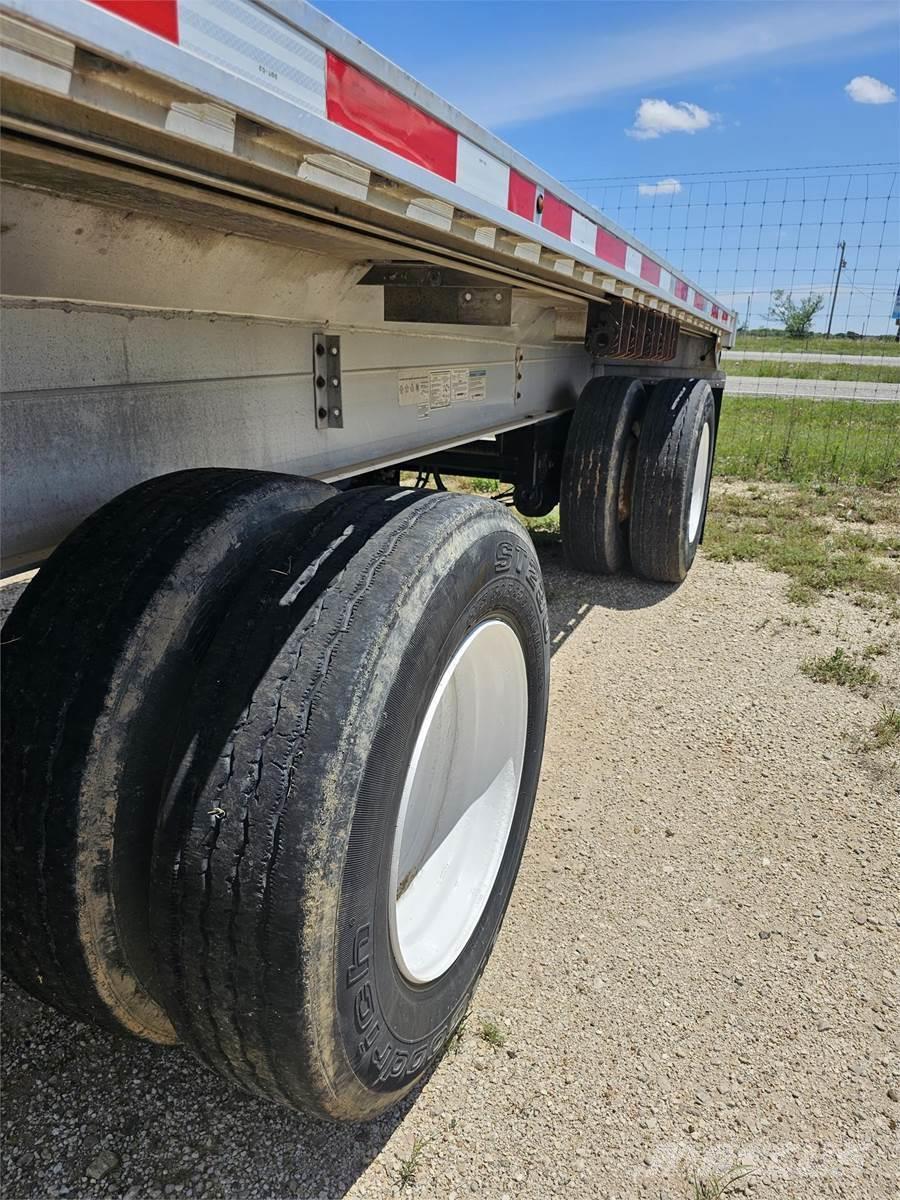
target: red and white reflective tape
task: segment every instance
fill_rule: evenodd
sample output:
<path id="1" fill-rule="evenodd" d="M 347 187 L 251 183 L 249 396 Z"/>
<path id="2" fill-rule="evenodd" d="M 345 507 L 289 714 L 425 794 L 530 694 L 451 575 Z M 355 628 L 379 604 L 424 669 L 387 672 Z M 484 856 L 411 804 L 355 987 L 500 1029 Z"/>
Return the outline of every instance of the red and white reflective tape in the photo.
<path id="1" fill-rule="evenodd" d="M 88 0 L 98 6 L 346 129 L 484 200 L 532 223 L 569 244 L 576 259 L 585 253 L 672 296 L 720 325 L 729 326 L 735 317 L 662 266 L 659 262 L 590 218 L 346 60 L 244 0 Z"/>

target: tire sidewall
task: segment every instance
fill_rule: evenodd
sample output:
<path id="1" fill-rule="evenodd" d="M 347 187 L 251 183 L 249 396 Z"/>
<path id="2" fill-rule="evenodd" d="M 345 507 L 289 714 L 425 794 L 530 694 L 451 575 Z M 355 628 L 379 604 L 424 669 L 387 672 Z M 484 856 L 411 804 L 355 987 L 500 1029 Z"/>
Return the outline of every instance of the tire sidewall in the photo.
<path id="1" fill-rule="evenodd" d="M 378 1109 L 404 1093 L 439 1056 L 450 1034 L 464 1014 L 499 931 L 524 849 L 540 769 L 548 695 L 549 632 L 540 572 L 533 549 L 525 534 L 497 527 L 482 532 L 461 551 L 452 541 L 432 564 L 438 583 L 415 618 L 391 686 L 377 720 L 356 796 L 342 877 L 333 962 L 334 1016 L 330 1032 L 340 1069 L 342 1091 L 350 1088 Z M 512 825 L 498 875 L 479 923 L 454 964 L 439 978 L 421 987 L 411 986 L 400 973 L 393 954 L 389 932 L 390 864 L 404 778 L 428 705 L 442 675 L 462 641 L 475 626 L 492 617 L 506 621 L 517 634 L 524 653 L 530 691 L 525 757 Z M 386 646 L 381 663 L 390 661 L 390 648 Z"/>
<path id="2" fill-rule="evenodd" d="M 696 555 L 703 533 L 714 458 L 716 428 L 714 400 L 709 385 L 703 382 L 690 395 L 691 403 L 685 418 L 691 423 L 687 443 L 688 447 L 683 486 L 681 532 L 682 553 L 685 572 L 689 569 Z M 699 453 L 703 428 L 709 424 L 710 446 L 705 478 L 701 510 L 694 538 L 689 537 L 691 504 L 694 476 Z"/>

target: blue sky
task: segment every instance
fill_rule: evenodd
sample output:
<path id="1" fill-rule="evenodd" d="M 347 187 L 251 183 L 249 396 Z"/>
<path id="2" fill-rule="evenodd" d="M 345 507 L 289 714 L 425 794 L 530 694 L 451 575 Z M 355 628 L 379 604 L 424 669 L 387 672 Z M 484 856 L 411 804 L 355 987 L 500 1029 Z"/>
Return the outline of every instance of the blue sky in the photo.
<path id="1" fill-rule="evenodd" d="M 709 285 L 764 314 L 772 287 L 825 288 L 834 269 L 836 240 L 846 237 L 854 251 L 838 307 L 839 325 L 877 322 L 898 277 L 897 175 L 839 178 L 809 186 L 788 171 L 792 184 L 779 193 L 777 168 L 894 162 L 900 159 L 898 5 L 877 0 L 522 0 L 320 0 L 318 7 L 547 170 L 573 187 Z M 763 208 L 741 209 L 744 217 L 759 212 L 759 223 L 729 255 L 701 256 L 687 229 L 699 205 L 766 199 Z M 803 230 L 779 233 L 781 246 L 770 245 L 766 227 L 789 210 L 781 206 L 806 195 L 815 199 L 802 210 Z M 709 192 L 710 172 L 751 171 L 776 178 L 765 193 L 725 184 Z M 636 186 L 678 179 L 679 191 L 641 197 Z M 600 186 L 571 182 L 629 176 L 628 180 Z M 729 246 L 729 234 L 718 229 L 706 245 Z M 816 245 L 804 247 L 811 229 Z"/>
<path id="2" fill-rule="evenodd" d="M 898 156 L 898 105 L 854 103 L 843 89 L 852 78 L 866 74 L 898 88 L 898 8 L 895 3 L 831 0 L 756 2 L 752 0 L 644 0 L 577 2 L 566 0 L 454 0 L 323 0 L 319 7 L 559 178 L 680 171 L 878 161 Z M 626 136 L 642 98 L 686 101 L 716 115 L 709 127 L 694 134 L 675 133 L 640 141 Z"/>

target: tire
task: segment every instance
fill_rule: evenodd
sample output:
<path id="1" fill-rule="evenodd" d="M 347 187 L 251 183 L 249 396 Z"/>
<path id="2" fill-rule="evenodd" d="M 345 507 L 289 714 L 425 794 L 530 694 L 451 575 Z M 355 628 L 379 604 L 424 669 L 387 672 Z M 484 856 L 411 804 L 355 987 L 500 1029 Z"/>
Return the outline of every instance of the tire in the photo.
<path id="1" fill-rule="evenodd" d="M 588 381 L 579 398 L 569 431 L 564 455 L 560 501 L 560 526 L 564 550 L 569 563 L 579 570 L 595 574 L 614 574 L 627 566 L 631 487 L 637 440 L 635 428 L 641 417 L 647 398 L 646 386 L 639 380 L 622 377 L 605 377 Z"/>
<path id="2" fill-rule="evenodd" d="M 4 967 L 26 990 L 72 1015 L 164 1044 L 175 1040 L 171 1022 L 153 995 L 155 972 L 150 948 L 148 889 L 153 832 L 178 713 L 206 645 L 265 540 L 296 513 L 335 494 L 327 485 L 267 472 L 201 468 L 148 480 L 114 499 L 89 518 L 58 547 L 23 593 L 6 623 L 3 690 L 2 886 Z"/>
<path id="3" fill-rule="evenodd" d="M 182 729 L 155 845 L 151 917 L 167 1008 L 182 1040 L 205 1062 L 236 1084 L 280 1103 L 332 1120 L 371 1118 L 403 1096 L 433 1063 L 464 1014 L 500 928 L 522 854 L 538 780 L 547 710 L 549 632 L 541 577 L 533 548 L 521 525 L 499 505 L 455 494 L 373 488 L 353 490 L 318 508 L 267 552 L 266 566 L 248 580 L 204 661 Z M 494 838 L 465 838 L 451 811 L 441 811 L 453 830 L 440 844 L 465 848 L 443 877 L 462 881 L 466 869 L 482 881 L 436 912 L 459 913 L 456 930 L 424 921 L 425 939 L 409 927 L 428 908 L 431 850 L 405 831 L 438 827 L 412 818 L 448 778 L 448 804 L 467 802 L 472 763 L 489 772 L 492 745 L 504 745 L 512 730 L 521 733 L 521 773 L 517 787 L 501 772 L 504 802 L 466 811 L 509 822 Z M 478 659 L 490 677 L 475 721 L 447 742 L 442 706 L 431 707 L 449 664 L 458 664 L 443 696 L 459 697 L 456 669 L 488 633 L 502 650 Z M 404 787 L 413 755 L 429 786 Z M 483 846 L 490 846 L 495 875 L 479 866 Z M 432 933 L 447 962 L 421 949 Z M 433 747 L 457 747 L 446 762 Z M 492 735 L 478 743 L 481 725 Z"/>
<path id="4" fill-rule="evenodd" d="M 633 569 L 640 575 L 654 581 L 676 583 L 683 581 L 694 559 L 702 535 L 712 469 L 716 418 L 712 391 L 707 381 L 686 379 L 661 382 L 654 389 L 644 415 L 636 463 L 630 530 L 630 544 Z"/>

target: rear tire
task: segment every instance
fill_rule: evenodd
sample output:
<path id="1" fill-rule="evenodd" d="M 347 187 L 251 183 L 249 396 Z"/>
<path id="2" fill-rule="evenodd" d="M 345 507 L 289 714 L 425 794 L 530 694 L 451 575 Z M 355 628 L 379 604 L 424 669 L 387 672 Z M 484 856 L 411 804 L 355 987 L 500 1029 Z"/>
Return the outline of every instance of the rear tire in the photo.
<path id="1" fill-rule="evenodd" d="M 562 542 L 567 559 L 576 569 L 595 574 L 613 574 L 627 566 L 632 477 L 638 440 L 636 429 L 646 402 L 646 387 L 640 380 L 623 377 L 604 377 L 589 381 L 580 395 L 570 427 L 564 456 L 560 502 L 560 522 Z"/>
<path id="2" fill-rule="evenodd" d="M 654 581 L 678 583 L 684 579 L 694 559 L 702 535 L 712 469 L 715 438 L 715 405 L 708 381 L 687 379 L 662 382 L 654 388 L 643 418 L 636 465 L 630 529 L 631 558 L 635 573 Z"/>
<path id="3" fill-rule="evenodd" d="M 53 553 L 17 602 L 4 628 L 2 850 L 3 955 L 5 968 L 27 991 L 73 1015 L 162 1043 L 175 1041 L 173 1027 L 154 996 L 155 971 L 150 948 L 148 894 L 152 840 L 171 742 L 178 726 L 179 711 L 206 645 L 265 540 L 299 512 L 334 494 L 328 485 L 267 472 L 198 468 L 147 480 L 111 501 L 78 527 Z"/>
<path id="4" fill-rule="evenodd" d="M 351 491 L 321 506 L 269 548 L 266 562 L 245 586 L 207 655 L 183 724 L 156 841 L 152 919 L 167 1008 L 182 1039 L 200 1058 L 236 1084 L 284 1104 L 332 1119 L 359 1120 L 374 1116 L 404 1095 L 433 1063 L 464 1013 L 498 934 L 524 846 L 538 779 L 547 709 L 549 636 L 543 590 L 534 550 L 521 525 L 499 506 L 461 495 L 372 488 Z"/>

